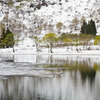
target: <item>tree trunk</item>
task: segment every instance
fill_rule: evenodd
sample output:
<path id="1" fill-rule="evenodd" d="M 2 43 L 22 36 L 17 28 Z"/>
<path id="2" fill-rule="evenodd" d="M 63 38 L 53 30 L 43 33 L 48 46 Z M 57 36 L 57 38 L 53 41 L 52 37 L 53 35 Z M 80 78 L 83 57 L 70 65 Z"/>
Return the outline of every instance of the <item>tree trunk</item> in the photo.
<path id="1" fill-rule="evenodd" d="M 50 64 L 53 62 L 52 55 L 50 55 Z"/>
<path id="2" fill-rule="evenodd" d="M 49 52 L 49 45 L 48 47 L 48 54 Z"/>
<path id="3" fill-rule="evenodd" d="M 40 51 L 39 50 L 38 43 L 36 41 L 36 52 Z"/>
<path id="4" fill-rule="evenodd" d="M 13 52 L 15 52 L 14 45 L 13 47 Z"/>
<path id="5" fill-rule="evenodd" d="M 73 52 L 73 45 L 71 45 L 71 49 Z"/>
<path id="6" fill-rule="evenodd" d="M 67 53 L 69 48 L 67 45 Z"/>
<path id="7" fill-rule="evenodd" d="M 52 43 L 50 43 L 50 53 L 54 53 L 52 51 Z"/>

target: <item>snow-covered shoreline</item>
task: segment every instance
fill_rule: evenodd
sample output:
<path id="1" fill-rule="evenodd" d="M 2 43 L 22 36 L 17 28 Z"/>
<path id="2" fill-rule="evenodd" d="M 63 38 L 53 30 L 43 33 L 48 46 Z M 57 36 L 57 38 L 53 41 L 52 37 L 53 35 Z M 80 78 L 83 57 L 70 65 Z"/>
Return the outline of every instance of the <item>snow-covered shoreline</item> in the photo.
<path id="1" fill-rule="evenodd" d="M 36 52 L 36 49 L 34 48 L 18 49 L 16 49 L 14 53 L 13 50 L 12 48 L 0 49 L 0 55 L 3 54 L 7 54 L 11 55 L 9 54 L 18 55 L 100 55 L 100 50 L 79 50 L 78 52 L 75 50 L 71 50 L 67 51 L 66 47 L 62 48 L 55 48 L 53 49 L 53 53 L 48 53 L 48 48 L 44 48 L 40 51 L 42 52 Z"/>

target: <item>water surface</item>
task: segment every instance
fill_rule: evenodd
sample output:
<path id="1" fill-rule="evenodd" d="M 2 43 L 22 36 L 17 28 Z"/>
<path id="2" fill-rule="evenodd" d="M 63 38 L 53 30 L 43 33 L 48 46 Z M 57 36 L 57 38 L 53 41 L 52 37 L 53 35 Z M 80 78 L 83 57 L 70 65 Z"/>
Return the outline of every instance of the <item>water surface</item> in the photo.
<path id="1" fill-rule="evenodd" d="M 4 55 L 0 55 L 0 100 L 100 100 L 100 57 L 98 56 L 74 56 L 50 55 Z"/>

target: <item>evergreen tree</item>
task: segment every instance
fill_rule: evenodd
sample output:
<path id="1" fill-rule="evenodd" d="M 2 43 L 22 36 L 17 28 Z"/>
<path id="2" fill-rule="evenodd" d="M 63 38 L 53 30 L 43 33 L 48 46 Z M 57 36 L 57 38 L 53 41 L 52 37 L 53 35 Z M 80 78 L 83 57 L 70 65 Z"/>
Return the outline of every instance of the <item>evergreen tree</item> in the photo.
<path id="1" fill-rule="evenodd" d="M 1 35 L 1 39 L 3 40 L 6 36 L 5 28 L 4 28 Z"/>
<path id="2" fill-rule="evenodd" d="M 95 23 L 91 18 L 91 20 L 88 25 L 88 34 L 95 35 L 96 35 L 97 31 L 96 32 L 96 27 Z"/>
<path id="3" fill-rule="evenodd" d="M 14 45 L 14 37 L 12 33 L 8 34 L 4 39 L 3 42 L 3 47 L 10 48 L 8 47 L 13 47 Z"/>
<path id="4" fill-rule="evenodd" d="M 9 29 L 10 28 L 7 28 L 6 33 L 7 36 L 9 34 L 12 33 Z"/>
<path id="5" fill-rule="evenodd" d="M 81 27 L 81 33 L 83 34 L 87 34 L 96 35 L 97 31 L 96 32 L 96 27 L 95 22 L 91 19 L 92 20 L 88 22 L 88 24 L 84 21 L 82 26 Z"/>
<path id="6" fill-rule="evenodd" d="M 86 34 L 87 34 L 87 26 L 88 26 L 86 22 L 84 21 L 82 26 L 81 27 L 81 33 Z"/>
<path id="7" fill-rule="evenodd" d="M 7 27 L 7 29 L 6 31 L 4 27 L 1 35 L 1 39 L 4 40 L 4 39 L 8 34 L 12 33 Z"/>
<path id="8" fill-rule="evenodd" d="M 0 39 L 0 47 L 3 47 L 3 41 L 6 36 L 5 28 L 3 28 L 2 33 Z"/>
<path id="9" fill-rule="evenodd" d="M 87 30 L 87 34 L 92 34 L 92 21 L 90 21 L 89 23 L 88 21 Z"/>
<path id="10" fill-rule="evenodd" d="M 0 47 L 4 48 L 5 47 L 9 48 L 7 47 L 13 47 L 14 45 L 14 38 L 13 34 L 9 29 L 8 27 L 6 31 L 5 28 L 4 28 L 1 35 L 0 42 Z"/>
<path id="11" fill-rule="evenodd" d="M 95 22 L 93 21 L 92 23 L 93 27 L 92 25 L 93 29 L 93 35 L 96 35 L 97 32 Z"/>

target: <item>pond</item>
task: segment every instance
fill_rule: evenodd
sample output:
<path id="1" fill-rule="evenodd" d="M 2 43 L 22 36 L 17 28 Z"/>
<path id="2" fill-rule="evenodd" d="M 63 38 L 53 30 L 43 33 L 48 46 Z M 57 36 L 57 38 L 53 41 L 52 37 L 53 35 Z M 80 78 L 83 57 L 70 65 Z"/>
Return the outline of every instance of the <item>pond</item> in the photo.
<path id="1" fill-rule="evenodd" d="M 100 57 L 98 56 L 74 55 L 48 55 L 0 55 L 0 100 L 100 100 Z"/>

